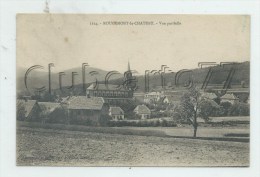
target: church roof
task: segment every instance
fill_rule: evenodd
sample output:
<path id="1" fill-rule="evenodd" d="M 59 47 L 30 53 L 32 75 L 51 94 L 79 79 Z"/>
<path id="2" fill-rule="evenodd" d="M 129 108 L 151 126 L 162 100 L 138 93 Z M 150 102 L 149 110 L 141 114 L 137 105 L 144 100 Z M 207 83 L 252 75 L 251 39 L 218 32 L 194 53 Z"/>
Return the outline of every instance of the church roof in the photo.
<path id="1" fill-rule="evenodd" d="M 126 89 L 121 85 L 105 84 L 96 84 L 98 85 L 94 84 L 92 84 L 86 89 L 89 90 L 107 90 L 116 91 L 118 90 L 125 91 L 123 90 L 127 91 L 127 89 Z"/>

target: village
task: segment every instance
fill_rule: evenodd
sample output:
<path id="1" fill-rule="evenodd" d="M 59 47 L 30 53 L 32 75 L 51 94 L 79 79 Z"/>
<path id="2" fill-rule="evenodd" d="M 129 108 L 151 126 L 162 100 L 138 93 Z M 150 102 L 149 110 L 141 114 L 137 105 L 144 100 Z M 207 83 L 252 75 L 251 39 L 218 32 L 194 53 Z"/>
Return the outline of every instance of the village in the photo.
<path id="1" fill-rule="evenodd" d="M 211 87 L 207 90 L 192 86 L 187 88 L 173 87 L 169 84 L 163 84 L 163 86 L 150 86 L 146 91 L 134 90 L 137 84 L 129 82 L 133 77 L 129 67 L 128 71 L 123 81 L 128 85 L 122 85 L 95 82 L 88 85 L 83 95 L 70 94 L 66 96 L 52 95 L 45 94 L 45 99 L 38 96 L 22 96 L 17 99 L 17 165 L 49 165 L 58 166 L 68 162 L 76 166 L 108 165 L 113 166 L 119 164 L 123 166 L 153 166 L 167 162 L 171 165 L 182 166 L 188 163 L 194 163 L 199 166 L 208 164 L 210 158 L 215 159 L 211 166 L 247 166 L 249 162 L 249 150 L 250 102 L 249 89 L 245 83 L 229 86 L 224 92 L 221 84 Z M 28 144 L 34 145 L 28 149 Z M 111 154 L 117 154 L 112 159 Z"/>
<path id="2" fill-rule="evenodd" d="M 246 167 L 251 166 L 251 134 L 256 120 L 251 108 L 255 108 L 255 95 L 252 91 L 251 68 L 255 63 L 251 63 L 250 46 L 250 16 L 180 15 L 143 15 L 120 14 L 110 15 L 80 14 L 67 15 L 50 13 L 48 16 L 23 14 L 17 15 L 16 76 L 16 83 L 10 82 L 17 91 L 7 96 L 14 101 L 15 113 L 6 107 L 4 112 L 10 112 L 16 116 L 3 118 L 3 122 L 10 122 L 15 126 L 16 142 L 16 166 L 46 166 L 108 167 L 112 166 L 131 167 Z M 9 130 L 9 126 L 4 123 L 3 127 Z M 13 140 L 6 138 L 13 146 Z M 113 22 L 130 22 L 118 24 Z M 9 81 L 11 77 L 7 77 L 5 82 Z"/>
<path id="3" fill-rule="evenodd" d="M 125 86 L 121 85 L 98 83 L 92 83 L 85 89 L 85 95 L 71 95 L 64 97 L 57 96 L 51 101 L 34 100 L 31 96 L 22 96 L 17 101 L 17 120 L 22 121 L 46 123 L 76 124 L 90 126 L 177 126 L 181 124 L 187 124 L 188 122 L 184 120 L 178 112 L 178 108 L 182 101 L 182 97 L 188 89 L 183 88 L 173 88 L 167 84 L 161 86 L 157 86 L 145 92 L 133 90 L 133 83 L 129 83 Z M 235 85 L 233 89 L 229 88 L 227 92 L 221 94 L 211 89 L 207 91 L 204 89 L 199 89 L 200 97 L 206 100 L 210 101 L 210 111 L 207 116 L 212 117 L 243 116 L 249 116 L 249 109 L 250 101 L 248 88 L 245 88 L 245 82 L 240 85 Z M 125 75 L 124 81 L 132 81 L 133 76 L 128 62 L 128 70 Z M 201 119 L 200 122 L 206 122 Z"/>

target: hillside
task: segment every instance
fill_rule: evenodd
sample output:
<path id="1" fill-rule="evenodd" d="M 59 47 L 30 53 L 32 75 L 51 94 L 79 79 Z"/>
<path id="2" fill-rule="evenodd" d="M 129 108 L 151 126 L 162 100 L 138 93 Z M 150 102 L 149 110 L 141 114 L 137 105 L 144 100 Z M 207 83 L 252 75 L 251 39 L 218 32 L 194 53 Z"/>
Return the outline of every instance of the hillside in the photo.
<path id="1" fill-rule="evenodd" d="M 48 91 L 48 83 L 49 79 L 48 72 L 39 70 L 33 70 L 29 75 L 27 80 L 28 84 L 28 89 L 29 87 L 31 92 L 33 88 L 35 88 L 45 86 Z M 62 71 L 60 71 L 65 73 L 65 74 L 62 78 L 62 86 L 64 87 L 68 87 L 72 85 L 72 72 L 77 72 L 77 75 L 75 76 L 74 85 L 78 87 L 82 85 L 83 81 L 82 80 L 82 71 L 81 67 L 77 67 L 79 68 L 74 68 Z M 86 67 L 85 74 L 85 79 L 86 83 L 91 83 L 95 81 L 96 79 L 99 81 L 104 81 L 106 74 L 110 71 L 107 71 L 91 67 Z M 17 68 L 17 92 L 20 93 L 26 93 L 26 89 L 24 81 L 25 74 L 27 70 L 28 69 L 22 68 Z M 59 89 L 59 73 L 52 72 L 51 75 L 51 79 L 52 89 L 56 90 Z M 112 76 L 114 77 L 112 78 L 121 78 L 124 76 L 121 74 L 117 74 Z"/>
<path id="2" fill-rule="evenodd" d="M 243 80 L 248 87 L 250 83 L 250 62 L 244 62 L 234 65 L 235 71 L 231 83 L 231 85 L 240 85 Z M 226 80 L 230 70 L 231 66 L 232 65 L 225 65 L 224 67 L 218 66 L 213 67 L 212 70 L 212 75 L 210 80 L 209 81 L 209 85 L 216 85 L 218 84 L 223 85 L 223 82 Z M 193 69 L 192 72 L 193 72 L 192 77 L 194 82 L 198 85 L 202 85 L 206 77 L 209 70 L 209 66 L 205 68 L 201 68 Z M 150 85 L 150 89 L 155 88 L 159 86 L 161 86 L 161 78 L 157 73 L 156 75 L 150 74 L 149 85 Z M 165 84 L 171 86 L 174 88 L 176 87 L 175 83 L 175 79 L 176 73 L 166 73 L 164 76 L 165 80 Z M 142 93 L 145 89 L 145 77 L 143 76 L 138 76 L 136 77 L 137 81 L 138 91 L 142 91 Z M 181 85 L 185 84 L 189 80 L 190 74 L 191 73 L 184 73 L 179 79 L 179 84 Z M 119 79 L 111 81 L 111 83 L 120 83 Z"/>
<path id="3" fill-rule="evenodd" d="M 65 70 L 66 75 L 62 77 L 63 93 L 59 89 L 59 77 L 58 73 L 52 73 L 52 87 L 55 92 L 64 96 L 70 94 L 71 90 L 67 89 L 68 86 L 71 86 L 71 72 L 76 72 L 79 74 L 75 78 L 74 94 L 84 94 L 82 91 L 82 72 L 81 68 L 72 68 L 74 69 Z M 241 85 L 242 80 L 248 87 L 250 83 L 250 62 L 244 62 L 233 65 L 235 70 L 231 83 L 231 85 Z M 224 67 L 218 66 L 212 67 L 212 76 L 209 81 L 209 84 L 215 85 L 217 84 L 221 85 L 227 78 L 231 65 L 225 65 Z M 48 90 L 48 73 L 34 70 L 28 79 L 29 88 L 45 86 Z M 100 83 L 104 83 L 105 76 L 109 72 L 100 69 L 88 67 L 86 70 L 86 86 L 88 86 L 97 79 Z M 202 85 L 206 77 L 209 70 L 209 66 L 205 68 L 197 68 L 192 70 L 192 77 L 194 82 L 198 85 Z M 24 83 L 24 74 L 27 70 L 17 69 L 17 92 L 21 93 L 25 93 L 26 89 Z M 175 83 L 175 79 L 176 73 L 166 73 L 164 76 L 165 80 L 165 84 L 169 86 L 173 89 L 176 87 Z M 150 90 L 159 86 L 161 86 L 161 78 L 157 73 L 156 75 L 150 74 Z M 142 74 L 141 76 L 136 76 L 138 89 L 137 91 L 144 92 L 145 90 L 145 78 Z M 122 84 L 123 74 L 112 75 L 114 79 L 110 78 L 110 84 Z M 190 73 L 184 73 L 179 79 L 179 84 L 182 85 L 188 82 L 189 78 L 191 77 Z M 91 72 L 95 70 L 97 72 Z"/>

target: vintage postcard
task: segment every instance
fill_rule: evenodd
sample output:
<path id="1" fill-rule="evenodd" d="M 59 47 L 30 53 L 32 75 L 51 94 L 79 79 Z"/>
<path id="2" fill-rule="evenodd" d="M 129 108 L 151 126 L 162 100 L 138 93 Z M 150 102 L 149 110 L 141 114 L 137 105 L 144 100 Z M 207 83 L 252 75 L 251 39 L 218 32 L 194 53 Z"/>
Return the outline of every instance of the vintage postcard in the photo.
<path id="1" fill-rule="evenodd" d="M 16 92 L 16 166 L 131 166 L 174 167 L 178 166 L 191 167 L 195 166 L 212 167 L 220 166 L 235 167 L 246 167 L 250 166 L 250 53 L 250 15 L 144 15 L 139 14 L 131 15 L 59 14 L 17 14 L 16 19 L 16 80 L 17 85 Z"/>

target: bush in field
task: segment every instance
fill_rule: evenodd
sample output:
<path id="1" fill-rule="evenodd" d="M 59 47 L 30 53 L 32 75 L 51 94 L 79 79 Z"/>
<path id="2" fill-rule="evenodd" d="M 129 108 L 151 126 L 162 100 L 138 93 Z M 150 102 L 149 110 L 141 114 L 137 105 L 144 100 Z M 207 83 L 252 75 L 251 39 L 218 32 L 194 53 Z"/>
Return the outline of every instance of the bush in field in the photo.
<path id="1" fill-rule="evenodd" d="M 206 121 L 210 120 L 209 119 L 209 116 L 215 116 L 217 111 L 218 111 L 220 107 L 219 106 L 215 101 L 211 100 L 202 100 L 199 105 L 199 116 Z"/>
<path id="2" fill-rule="evenodd" d="M 180 114 L 178 112 L 174 112 L 172 115 L 173 121 L 174 121 L 178 123 L 182 123 L 183 121 L 183 119 L 182 119 Z"/>
<path id="3" fill-rule="evenodd" d="M 140 121 L 141 127 L 147 127 L 149 124 L 146 120 L 144 121 Z"/>
<path id="4" fill-rule="evenodd" d="M 237 103 L 233 104 L 230 108 L 229 113 L 230 116 L 249 116 L 250 112 L 250 109 L 249 104 L 243 103 Z"/>
<path id="5" fill-rule="evenodd" d="M 132 121 L 128 121 L 122 120 L 124 121 L 109 121 L 107 125 L 111 127 L 121 127 L 125 126 L 140 127 L 160 127 L 158 126 L 167 127 L 175 127 L 176 125 L 177 124 L 173 121 L 170 121 L 164 120 L 160 122 L 159 120 L 153 121 L 146 120 Z"/>
<path id="6" fill-rule="evenodd" d="M 153 111 L 151 114 L 151 118 L 157 118 L 168 117 L 168 116 L 167 112 L 165 112 Z"/>
<path id="7" fill-rule="evenodd" d="M 217 113 L 217 116 L 228 116 L 230 108 L 231 108 L 232 104 L 229 102 L 224 102 L 220 103 L 220 108 Z"/>
<path id="8" fill-rule="evenodd" d="M 153 122 L 153 126 L 157 127 L 160 126 L 160 121 L 158 120 L 154 121 Z"/>
<path id="9" fill-rule="evenodd" d="M 162 120 L 161 125 L 163 127 L 167 127 L 167 121 L 166 120 Z"/>
<path id="10" fill-rule="evenodd" d="M 176 127 L 177 125 L 177 123 L 173 121 L 168 121 L 167 123 L 167 127 Z"/>

